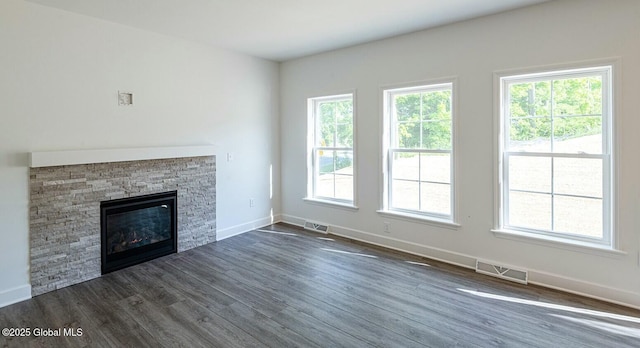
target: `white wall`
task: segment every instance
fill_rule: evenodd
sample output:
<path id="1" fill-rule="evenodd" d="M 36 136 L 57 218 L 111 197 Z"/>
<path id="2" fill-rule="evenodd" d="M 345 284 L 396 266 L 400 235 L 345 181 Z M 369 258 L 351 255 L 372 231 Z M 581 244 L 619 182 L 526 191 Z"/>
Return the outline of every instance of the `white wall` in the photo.
<path id="1" fill-rule="evenodd" d="M 529 269 L 532 282 L 640 307 L 639 226 L 638 215 L 640 126 L 640 0 L 570 0 L 551 2 L 527 8 L 437 28 L 399 37 L 285 62 L 280 69 L 281 92 L 282 204 L 284 220 L 297 223 L 307 219 L 328 223 L 340 234 L 457 263 L 471 268 L 475 257 Z M 619 143 L 618 210 L 619 216 L 617 233 L 624 255 L 592 253 L 499 238 L 492 234 L 494 207 L 493 75 L 496 71 L 601 59 L 619 57 L 622 63 L 617 120 L 620 126 Z M 381 148 L 380 144 L 381 124 L 381 87 L 405 82 L 457 76 L 459 131 L 458 136 L 459 214 L 462 227 L 454 230 L 379 216 L 375 211 L 381 207 Z M 354 212 L 304 202 L 306 182 L 305 169 L 306 97 L 351 90 L 357 90 L 357 138 L 359 210 Z M 383 221 L 391 221 L 391 234 L 383 233 Z"/>
<path id="2" fill-rule="evenodd" d="M 230 52 L 17 0 L 2 0 L 0 7 L 0 306 L 29 296 L 28 166 L 27 155 L 30 151 L 214 144 L 217 154 L 217 221 L 219 238 L 271 222 L 270 215 L 279 213 L 279 67 L 277 63 Z M 135 106 L 118 107 L 117 90 L 133 91 Z M 226 162 L 226 152 L 233 152 L 233 162 Z M 256 200 L 255 208 L 249 208 L 249 197 Z M 270 179 L 269 170 L 273 170 L 273 184 Z"/>

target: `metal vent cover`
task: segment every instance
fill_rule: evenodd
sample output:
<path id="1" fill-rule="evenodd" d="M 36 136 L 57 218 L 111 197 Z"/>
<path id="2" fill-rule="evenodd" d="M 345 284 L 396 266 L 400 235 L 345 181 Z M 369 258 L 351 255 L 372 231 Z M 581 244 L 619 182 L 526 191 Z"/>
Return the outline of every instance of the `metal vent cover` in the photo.
<path id="1" fill-rule="evenodd" d="M 516 269 L 510 266 L 498 265 L 490 261 L 476 260 L 476 272 L 496 277 L 503 279 L 512 281 L 523 284 L 528 284 L 528 271 L 524 270 Z"/>
<path id="2" fill-rule="evenodd" d="M 327 234 L 329 230 L 329 226 L 324 224 L 319 223 L 310 221 L 305 221 L 304 226 L 305 229 L 322 233 Z"/>

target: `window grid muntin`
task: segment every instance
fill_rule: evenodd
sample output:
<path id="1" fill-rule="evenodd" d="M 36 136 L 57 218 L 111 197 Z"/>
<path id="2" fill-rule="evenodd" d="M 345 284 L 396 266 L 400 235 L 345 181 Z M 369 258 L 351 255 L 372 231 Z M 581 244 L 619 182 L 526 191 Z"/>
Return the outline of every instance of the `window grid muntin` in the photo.
<path id="1" fill-rule="evenodd" d="M 450 218 L 452 214 L 442 214 L 435 212 L 424 210 L 422 208 L 423 203 L 421 198 L 422 196 L 422 184 L 432 184 L 445 185 L 449 186 L 450 201 L 452 201 L 452 185 L 451 181 L 452 175 L 450 171 L 450 182 L 444 182 L 429 180 L 422 180 L 423 169 L 422 162 L 422 154 L 448 154 L 449 156 L 450 166 L 452 162 L 452 155 L 450 150 L 427 150 L 405 149 L 390 149 L 389 151 L 391 160 L 389 167 L 390 178 L 389 187 L 389 207 L 395 210 L 407 212 L 414 212 L 426 213 L 441 218 Z M 418 209 L 415 210 L 393 207 L 393 181 L 412 182 L 418 184 L 418 190 L 417 194 L 418 198 Z M 393 161 L 394 155 L 399 153 L 415 153 L 418 157 L 418 179 L 396 178 L 393 173 Z M 450 202 L 450 208 L 452 203 Z"/>
<path id="2" fill-rule="evenodd" d="M 349 177 L 352 179 L 352 185 L 354 182 L 354 174 L 341 174 L 336 173 L 336 164 L 337 152 L 346 152 L 351 153 L 351 157 L 353 158 L 353 150 L 349 150 L 348 148 L 328 147 L 319 147 L 314 150 L 315 165 L 314 166 L 314 191 L 313 197 L 318 198 L 337 201 L 339 202 L 348 203 L 352 202 L 353 200 L 338 198 L 337 195 L 336 182 L 336 178 L 340 176 Z M 320 157 L 317 153 L 322 151 L 329 151 L 333 152 L 333 162 L 332 160 L 333 171 L 329 173 L 321 173 L 324 175 L 331 174 L 333 183 L 333 196 L 326 196 L 318 194 L 318 183 L 320 175 L 320 166 L 319 161 Z"/>
<path id="3" fill-rule="evenodd" d="M 521 75 L 501 78 L 501 113 L 502 134 L 500 144 L 502 155 L 501 167 L 502 177 L 502 201 L 500 223 L 503 228 L 582 241 L 586 242 L 611 245 L 613 239 L 612 222 L 612 197 L 613 193 L 611 141 L 612 127 L 611 86 L 612 66 L 607 66 Z M 602 199 L 602 234 L 602 238 L 594 238 L 570 232 L 563 232 L 553 231 L 553 225 L 555 221 L 554 210 L 554 158 L 564 158 L 596 158 L 602 160 Z M 551 195 L 552 213 L 551 218 L 552 230 L 542 230 L 516 226 L 511 226 L 509 222 L 509 193 L 514 191 L 509 188 L 509 160 L 510 156 L 538 156 L 551 158 Z M 540 118 L 551 118 L 552 124 L 550 135 L 551 147 L 550 152 L 536 152 L 510 151 L 506 150 L 511 144 L 510 127 L 512 119 L 521 119 L 525 117 L 512 117 L 510 109 L 511 104 L 509 87 L 513 84 L 531 83 L 545 81 L 551 82 L 551 99 L 550 116 L 540 116 Z M 587 77 L 593 77 L 598 76 L 602 82 L 601 90 L 602 98 L 601 113 L 593 115 L 570 115 L 554 116 L 553 81 Z M 602 117 L 601 128 L 601 154 L 573 153 L 554 153 L 553 148 L 555 133 L 553 127 L 553 119 L 560 117 L 588 117 L 591 116 L 598 116 Z M 555 194 L 558 196 L 571 197 L 571 195 L 563 194 Z M 590 197 L 583 197 L 587 199 L 594 199 Z"/>
<path id="4" fill-rule="evenodd" d="M 454 212 L 454 190 L 453 186 L 454 170 L 453 145 L 454 139 L 453 107 L 454 103 L 453 83 L 452 82 L 438 84 L 394 89 L 385 91 L 385 95 L 387 108 L 387 118 L 389 133 L 389 146 L 387 150 L 387 171 L 388 175 L 387 184 L 387 199 L 386 206 L 390 210 L 412 214 L 417 214 L 429 216 L 440 219 L 452 220 Z M 398 125 L 404 123 L 415 123 L 415 121 L 398 121 L 396 102 L 396 97 L 404 95 L 416 94 L 420 93 L 420 146 L 424 144 L 422 123 L 429 122 L 442 122 L 445 120 L 424 120 L 424 94 L 435 92 L 449 92 L 449 103 L 450 117 L 448 117 L 450 133 L 450 149 L 435 149 L 399 147 Z M 422 210 L 422 182 L 429 183 L 431 182 L 420 180 L 422 177 L 422 154 L 449 154 L 449 191 L 449 214 L 443 214 L 436 212 Z M 419 188 L 417 193 L 419 210 L 399 208 L 393 206 L 393 184 L 394 180 L 409 182 L 418 182 Z M 403 152 L 410 153 L 416 153 L 419 159 L 418 172 L 418 180 L 395 179 L 393 171 L 394 163 L 394 154 Z M 442 183 L 433 182 L 437 185 Z"/>
<path id="5" fill-rule="evenodd" d="M 599 117 L 602 119 L 601 126 L 601 132 L 602 146 L 605 146 L 605 115 L 604 113 L 606 101 L 605 93 L 607 85 L 605 80 L 607 76 L 606 72 L 601 72 L 597 74 L 593 73 L 589 74 L 578 73 L 565 75 L 547 74 L 550 76 L 546 79 L 526 79 L 521 80 L 517 79 L 509 80 L 512 82 L 505 82 L 503 87 L 506 91 L 503 102 L 507 111 L 505 114 L 508 115 L 509 122 L 503 122 L 506 128 L 504 131 L 507 149 L 512 147 L 510 128 L 513 120 L 540 119 L 549 119 L 550 125 L 550 133 L 549 137 L 551 152 L 555 152 L 554 146 L 556 141 L 555 130 L 555 124 L 557 119 L 584 117 Z M 602 108 L 600 114 L 587 114 L 555 115 L 554 112 L 556 106 L 555 89 L 555 81 L 568 80 L 579 78 L 593 77 L 598 76 L 602 84 L 601 90 L 602 96 Z M 534 110 L 534 115 L 524 116 L 513 116 L 511 111 L 510 88 L 511 85 L 532 83 L 535 86 L 532 81 L 539 82 L 549 81 L 550 85 L 550 106 L 549 115 L 536 115 Z M 604 147 L 600 153 L 605 153 Z"/>
<path id="6" fill-rule="evenodd" d="M 542 157 L 551 159 L 551 172 L 550 177 L 551 181 L 550 185 L 549 192 L 531 190 L 511 189 L 509 185 L 510 182 L 508 178 L 510 174 L 509 167 L 509 159 L 513 156 L 522 156 L 524 157 L 532 155 L 529 153 L 523 152 L 507 153 L 505 159 L 505 175 L 507 179 L 505 181 L 505 202 L 508 202 L 505 206 L 506 211 L 504 219 L 507 229 L 520 230 L 545 234 L 552 236 L 565 235 L 576 235 L 573 238 L 587 241 L 602 240 L 606 240 L 606 234 L 605 227 L 606 221 L 603 215 L 603 228 L 602 232 L 603 238 L 593 238 L 568 231 L 557 231 L 555 228 L 555 197 L 569 197 L 585 199 L 601 200 L 604 210 L 606 196 L 606 192 L 603 188 L 603 197 L 561 193 L 557 193 L 554 183 L 555 177 L 555 158 L 572 158 L 601 159 L 603 162 L 603 177 L 606 170 L 604 164 L 606 155 L 578 155 L 574 156 L 565 154 L 558 156 L 542 156 L 538 154 L 533 155 L 536 157 Z M 510 215 L 508 210 L 509 194 L 512 192 L 518 192 L 529 193 L 548 196 L 551 198 L 551 229 L 547 231 L 528 228 L 523 226 L 511 225 L 510 220 Z"/>
<path id="7" fill-rule="evenodd" d="M 390 126 L 391 124 L 390 141 L 390 148 L 397 149 L 429 149 L 423 146 L 424 142 L 423 135 L 423 123 L 439 123 L 447 120 L 424 120 L 424 95 L 428 93 L 446 92 L 450 92 L 449 103 L 450 117 L 448 119 L 451 133 L 453 133 L 453 92 L 452 83 L 444 83 L 427 86 L 421 86 L 396 89 L 387 91 L 387 97 L 389 101 L 389 115 L 391 115 Z M 414 148 L 399 146 L 398 127 L 401 124 L 416 123 L 416 121 L 398 121 L 396 102 L 396 98 L 405 95 L 417 94 L 420 93 L 420 113 L 419 122 L 420 147 Z M 452 147 L 453 140 L 451 136 L 451 142 L 450 147 Z"/>

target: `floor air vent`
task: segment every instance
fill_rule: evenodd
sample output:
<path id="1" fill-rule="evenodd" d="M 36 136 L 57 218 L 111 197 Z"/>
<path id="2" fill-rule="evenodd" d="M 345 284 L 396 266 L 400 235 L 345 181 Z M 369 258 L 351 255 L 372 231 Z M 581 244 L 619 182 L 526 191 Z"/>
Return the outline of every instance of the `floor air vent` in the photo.
<path id="1" fill-rule="evenodd" d="M 304 228 L 308 230 L 319 232 L 327 234 L 329 229 L 330 228 L 326 225 L 321 224 L 315 222 L 305 221 Z"/>
<path id="2" fill-rule="evenodd" d="M 512 281 L 524 284 L 528 284 L 528 272 L 524 270 L 520 270 L 509 267 L 497 265 L 487 261 L 476 260 L 476 272 Z"/>

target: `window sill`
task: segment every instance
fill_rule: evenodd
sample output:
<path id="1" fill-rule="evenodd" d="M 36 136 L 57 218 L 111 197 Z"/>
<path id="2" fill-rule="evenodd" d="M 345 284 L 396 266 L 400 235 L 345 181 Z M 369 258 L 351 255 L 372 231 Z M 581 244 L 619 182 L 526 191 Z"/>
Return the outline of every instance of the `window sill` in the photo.
<path id="1" fill-rule="evenodd" d="M 335 208 L 338 208 L 350 211 L 358 211 L 359 209 L 357 206 L 347 203 L 340 202 L 327 200 L 323 200 L 314 198 L 303 198 L 304 201 L 313 204 Z"/>
<path id="2" fill-rule="evenodd" d="M 442 227 L 455 230 L 461 227 L 461 225 L 451 221 L 447 220 L 430 217 L 417 214 L 413 214 L 407 213 L 388 210 L 379 210 L 376 212 L 380 215 L 388 217 L 407 221 L 411 222 L 415 222 L 419 223 L 426 224 L 438 227 Z"/>
<path id="3" fill-rule="evenodd" d="M 597 244 L 585 242 L 569 240 L 519 231 L 495 229 L 490 231 L 497 237 L 501 238 L 557 248 L 583 253 L 613 258 L 622 258 L 628 254 L 624 251 Z"/>

